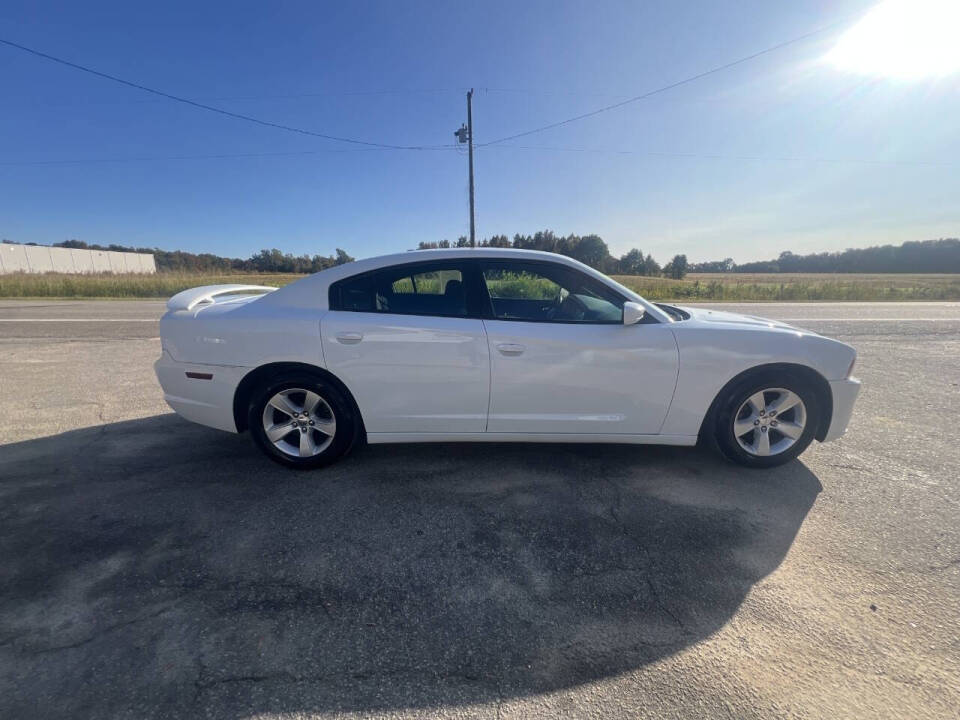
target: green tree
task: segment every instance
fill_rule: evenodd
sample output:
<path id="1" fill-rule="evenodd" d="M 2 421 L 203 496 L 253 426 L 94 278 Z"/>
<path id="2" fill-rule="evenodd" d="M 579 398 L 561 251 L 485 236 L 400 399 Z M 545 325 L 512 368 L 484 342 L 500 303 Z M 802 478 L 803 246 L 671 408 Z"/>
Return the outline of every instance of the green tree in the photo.
<path id="1" fill-rule="evenodd" d="M 651 254 L 644 259 L 644 269 L 643 274 L 647 276 L 656 276 L 660 275 L 662 271 L 660 266 Z"/>
<path id="2" fill-rule="evenodd" d="M 629 275 L 643 275 L 645 267 L 645 259 L 643 253 L 639 250 L 635 248 L 620 257 L 619 264 L 619 273 Z"/>
<path id="3" fill-rule="evenodd" d="M 736 266 L 732 258 L 727 258 L 721 261 L 711 261 L 691 264 L 688 269 L 688 272 L 703 273 L 725 273 L 734 271 Z"/>
<path id="4" fill-rule="evenodd" d="M 601 268 L 606 258 L 610 257 L 608 248 L 605 242 L 597 235 L 587 235 L 577 239 L 577 242 L 571 244 L 569 255 L 583 263 L 597 269 Z"/>
<path id="5" fill-rule="evenodd" d="M 685 254 L 679 254 L 674 256 L 672 260 L 663 269 L 664 274 L 674 279 L 682 279 L 687 274 L 688 266 L 687 258 Z"/>

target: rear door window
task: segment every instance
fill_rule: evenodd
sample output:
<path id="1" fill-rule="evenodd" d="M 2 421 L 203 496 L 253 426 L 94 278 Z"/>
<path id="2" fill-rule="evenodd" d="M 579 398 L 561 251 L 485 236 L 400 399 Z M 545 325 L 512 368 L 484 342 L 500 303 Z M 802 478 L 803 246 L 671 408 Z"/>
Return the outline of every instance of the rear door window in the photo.
<path id="1" fill-rule="evenodd" d="M 406 265 L 396 266 L 339 281 L 331 287 L 331 308 L 345 311 L 459 317 L 467 316 L 466 287 L 463 268 L 454 263 L 445 263 Z"/>

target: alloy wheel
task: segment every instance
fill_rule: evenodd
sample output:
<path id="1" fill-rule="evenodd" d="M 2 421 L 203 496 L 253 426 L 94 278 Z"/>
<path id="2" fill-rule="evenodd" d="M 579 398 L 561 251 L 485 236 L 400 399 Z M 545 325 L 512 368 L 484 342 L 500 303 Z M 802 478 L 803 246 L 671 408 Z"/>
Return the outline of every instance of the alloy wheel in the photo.
<path id="1" fill-rule="evenodd" d="M 289 388 L 280 391 L 273 395 L 264 407 L 262 418 L 263 430 L 268 440 L 279 450 L 285 454 L 294 457 L 306 458 L 316 456 L 328 448 L 332 442 L 336 433 L 336 417 L 330 404 L 315 392 L 301 388 Z"/>
<path id="2" fill-rule="evenodd" d="M 778 455 L 788 450 L 800 439 L 806 426 L 807 416 L 806 408 L 801 398 L 795 392 L 782 388 L 769 388 L 754 393 L 745 400 L 734 417 L 733 426 L 733 433 L 740 447 L 752 456 L 765 457 Z"/>

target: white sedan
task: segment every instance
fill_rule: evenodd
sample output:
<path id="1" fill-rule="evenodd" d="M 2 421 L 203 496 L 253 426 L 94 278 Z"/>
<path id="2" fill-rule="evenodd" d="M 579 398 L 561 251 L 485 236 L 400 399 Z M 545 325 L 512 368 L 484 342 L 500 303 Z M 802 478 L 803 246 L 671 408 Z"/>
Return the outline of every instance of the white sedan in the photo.
<path id="1" fill-rule="evenodd" d="M 344 456 L 356 443 L 483 441 L 571 442 L 693 445 L 702 440 L 716 445 L 729 459 L 753 467 L 772 467 L 797 457 L 814 439 L 827 442 L 844 434 L 861 383 L 850 375 L 857 355 L 849 345 L 781 323 L 732 313 L 651 303 L 601 273 L 562 255 L 520 250 L 460 249 L 420 251 L 368 259 L 331 268 L 278 289 L 240 285 L 207 286 L 173 296 L 161 321 L 162 356 L 154 365 L 168 405 L 188 420 L 232 432 L 249 431 L 268 456 L 288 466 L 310 469 Z"/>

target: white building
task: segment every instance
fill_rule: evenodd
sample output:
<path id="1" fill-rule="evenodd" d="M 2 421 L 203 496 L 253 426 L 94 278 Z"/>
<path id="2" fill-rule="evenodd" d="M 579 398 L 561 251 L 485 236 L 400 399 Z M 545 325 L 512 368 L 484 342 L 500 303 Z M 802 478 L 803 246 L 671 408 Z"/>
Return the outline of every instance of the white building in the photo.
<path id="1" fill-rule="evenodd" d="M 24 245 L 1 243 L 0 248 L 0 274 L 19 272 L 36 273 L 56 272 L 81 274 L 106 272 L 117 273 L 156 273 L 156 266 L 153 254 L 53 247 L 37 245 Z"/>

